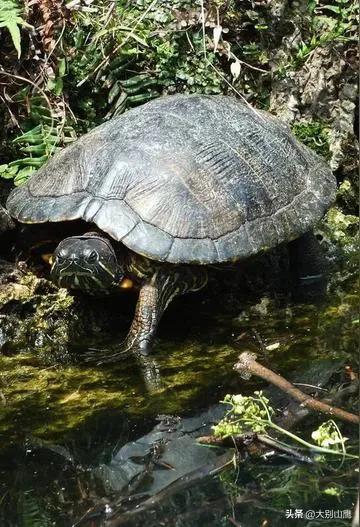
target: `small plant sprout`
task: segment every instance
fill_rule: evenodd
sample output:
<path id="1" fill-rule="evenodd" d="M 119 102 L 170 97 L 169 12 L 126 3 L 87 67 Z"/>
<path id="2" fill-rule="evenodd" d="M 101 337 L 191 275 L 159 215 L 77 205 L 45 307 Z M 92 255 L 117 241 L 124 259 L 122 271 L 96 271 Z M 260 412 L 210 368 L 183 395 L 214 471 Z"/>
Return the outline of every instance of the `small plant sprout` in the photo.
<path id="1" fill-rule="evenodd" d="M 223 420 L 213 427 L 215 436 L 226 437 L 233 435 L 237 435 L 246 432 L 250 430 L 257 433 L 265 433 L 267 424 L 271 422 L 271 417 L 275 412 L 269 405 L 269 400 L 263 395 L 261 391 L 254 392 L 255 397 L 251 397 L 240 395 L 226 395 L 222 402 L 225 404 L 230 404 L 231 408 Z"/>
<path id="2" fill-rule="evenodd" d="M 312 432 L 311 436 L 319 446 L 327 448 L 333 448 L 340 451 L 345 452 L 345 447 L 344 443 L 349 439 L 342 436 L 341 432 L 336 424 L 332 419 L 328 421 L 323 423 L 318 427 L 318 429 Z"/>
<path id="3" fill-rule="evenodd" d="M 287 437 L 296 443 L 319 454 L 328 454 L 341 456 L 344 458 L 358 459 L 358 456 L 347 453 L 344 444 L 347 438 L 344 438 L 335 422 L 331 420 L 324 423 L 316 430 L 312 433 L 312 437 L 318 444 L 313 444 L 292 433 L 277 425 L 272 418 L 275 413 L 274 409 L 269 405 L 269 401 L 261 391 L 256 391 L 253 396 L 233 395 L 226 395 L 222 403 L 230 405 L 230 409 L 225 416 L 218 424 L 213 427 L 214 436 L 222 438 L 239 435 L 250 432 L 261 434 L 269 437 L 274 441 L 284 446 L 291 448 L 291 445 L 279 441 L 270 436 L 269 431 L 271 429 Z"/>

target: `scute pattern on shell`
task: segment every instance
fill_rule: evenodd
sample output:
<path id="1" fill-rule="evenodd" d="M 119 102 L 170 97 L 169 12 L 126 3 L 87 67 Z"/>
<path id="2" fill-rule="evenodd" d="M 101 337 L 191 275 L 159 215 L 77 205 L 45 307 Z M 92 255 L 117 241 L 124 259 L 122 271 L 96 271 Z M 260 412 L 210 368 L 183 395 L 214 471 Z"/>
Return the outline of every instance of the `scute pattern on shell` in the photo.
<path id="1" fill-rule="evenodd" d="M 94 223 L 101 229 L 136 252 L 160 261 L 207 264 L 245 258 L 261 250 L 295 238 L 310 229 L 323 215 L 334 199 L 336 187 L 335 179 L 328 166 L 313 152 L 296 140 L 286 126 L 268 113 L 258 111 L 229 96 L 177 95 L 158 99 L 135 109 L 96 128 L 56 155 L 32 177 L 28 183 L 12 192 L 7 203 L 8 210 L 15 218 L 28 223 L 63 221 L 80 218 Z"/>

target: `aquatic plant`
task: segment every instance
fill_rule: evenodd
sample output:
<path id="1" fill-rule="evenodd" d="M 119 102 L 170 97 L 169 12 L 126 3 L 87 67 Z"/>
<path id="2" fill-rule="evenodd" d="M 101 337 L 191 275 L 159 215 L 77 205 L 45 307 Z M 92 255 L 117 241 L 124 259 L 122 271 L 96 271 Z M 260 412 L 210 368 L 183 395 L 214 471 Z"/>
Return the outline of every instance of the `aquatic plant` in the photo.
<path id="1" fill-rule="evenodd" d="M 255 391 L 254 396 L 232 395 L 227 395 L 221 402 L 231 406 L 226 415 L 218 424 L 213 427 L 214 435 L 221 438 L 232 436 L 240 435 L 249 431 L 269 435 L 269 430 L 275 431 L 296 443 L 314 452 L 321 454 L 339 455 L 345 458 L 358 459 L 358 456 L 348 453 L 345 448 L 345 444 L 346 438 L 343 438 L 338 427 L 333 420 L 324 423 L 316 430 L 311 434 L 317 444 L 312 444 L 295 434 L 283 428 L 275 423 L 272 417 L 275 413 L 274 409 L 269 405 L 269 399 L 260 391 Z M 339 450 L 339 444 L 342 448 Z M 289 443 L 288 447 L 291 448 Z"/>

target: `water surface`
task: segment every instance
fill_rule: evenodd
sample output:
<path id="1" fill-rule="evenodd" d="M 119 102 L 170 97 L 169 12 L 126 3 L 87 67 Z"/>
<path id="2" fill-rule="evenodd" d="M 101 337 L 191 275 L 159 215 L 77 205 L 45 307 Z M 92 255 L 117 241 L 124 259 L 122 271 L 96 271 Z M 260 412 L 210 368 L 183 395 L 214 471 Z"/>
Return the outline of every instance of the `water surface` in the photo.
<path id="1" fill-rule="evenodd" d="M 306 370 L 312 362 L 321 361 L 328 365 L 332 361 L 340 379 L 346 364 L 356 368 L 355 359 L 358 323 L 357 298 L 353 279 L 331 286 L 328 295 L 305 302 L 274 292 L 264 296 L 248 296 L 240 305 L 219 311 L 223 301 L 188 298 L 180 299 L 165 317 L 154 354 L 162 384 L 155 389 L 148 386 L 135 359 L 130 357 L 118 364 L 101 367 L 76 364 L 45 363 L 39 354 L 21 352 L 0 358 L 2 411 L 0 424 L 1 440 L 0 454 L 1 484 L 0 525 L 6 527 L 71 527 L 90 507 L 114 498 L 98 476 L 97 467 L 109 463 L 121 446 L 149 432 L 157 422 L 157 416 L 165 414 L 191 416 L 219 401 L 228 393 L 249 393 L 263 385 L 258 379 L 244 381 L 231 369 L 239 353 L 246 350 L 255 351 L 261 361 L 289 378 L 296 371 Z M 243 527 L 266 525 L 311 525 L 305 521 L 285 519 L 285 510 L 292 507 L 334 509 L 352 509 L 355 481 L 353 467 L 336 463 L 327 471 L 282 463 L 277 464 L 249 460 L 236 471 L 230 471 L 198 483 L 195 487 L 180 492 L 155 511 L 149 513 L 146 521 L 149 525 L 172 525 L 188 527 L 234 525 L 229 518 L 236 517 Z M 72 344 L 73 351 L 81 355 L 83 348 L 115 341 L 120 335 L 109 335 L 107 339 Z M 301 433 L 307 434 L 325 419 L 309 419 Z M 334 487 L 343 489 L 340 497 L 324 494 L 322 490 Z M 343 434 L 356 442 L 355 432 L 342 425 Z M 94 527 L 102 524 L 101 518 L 95 516 L 86 526 Z M 337 527 L 350 524 L 340 518 L 328 523 Z M 130 525 L 144 525 L 142 516 Z M 311 526 L 321 525 L 314 520 Z M 322 519 L 322 527 L 328 524 Z"/>

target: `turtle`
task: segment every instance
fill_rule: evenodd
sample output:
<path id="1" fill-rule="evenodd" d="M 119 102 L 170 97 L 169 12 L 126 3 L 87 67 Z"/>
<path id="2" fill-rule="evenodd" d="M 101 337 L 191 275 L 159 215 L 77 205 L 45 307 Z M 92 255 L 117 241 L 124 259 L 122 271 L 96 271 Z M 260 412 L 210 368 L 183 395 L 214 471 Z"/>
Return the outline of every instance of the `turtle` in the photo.
<path id="1" fill-rule="evenodd" d="M 101 124 L 57 153 L 24 184 L 11 192 L 6 205 L 12 217 L 23 223 L 74 222 L 82 220 L 89 224 L 89 230 L 64 238 L 55 249 L 49 274 L 57 286 L 83 290 L 92 294 L 103 294 L 115 288 L 138 284 L 139 292 L 134 318 L 127 336 L 114 353 L 99 357 L 99 362 L 117 361 L 123 353 L 132 352 L 146 355 L 151 351 L 161 316 L 174 297 L 204 288 L 208 280 L 208 268 L 212 266 L 231 265 L 283 243 L 300 238 L 314 227 L 335 200 L 336 179 L 325 161 L 293 136 L 288 126 L 269 113 L 255 108 L 233 96 L 223 95 L 178 94 L 160 97 Z"/>

